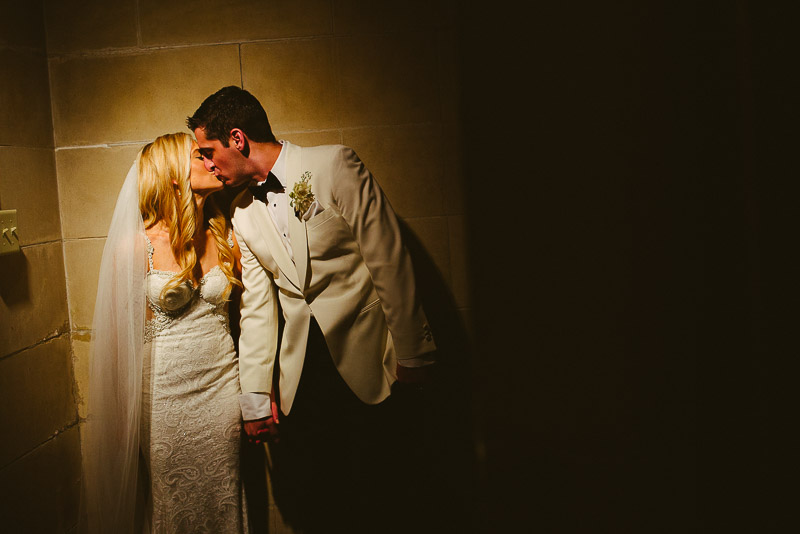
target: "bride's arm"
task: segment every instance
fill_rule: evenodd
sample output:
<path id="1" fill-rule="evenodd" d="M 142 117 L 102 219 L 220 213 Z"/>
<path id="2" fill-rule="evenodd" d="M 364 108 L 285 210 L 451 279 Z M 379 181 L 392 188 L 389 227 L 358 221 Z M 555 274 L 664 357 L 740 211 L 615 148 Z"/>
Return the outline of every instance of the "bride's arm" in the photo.
<path id="1" fill-rule="evenodd" d="M 242 287 L 232 286 L 228 304 L 229 322 L 232 336 L 237 353 L 239 352 L 240 323 L 240 312 L 242 291 Z M 234 257 L 233 274 L 240 282 L 242 278 L 241 251 L 235 233 L 231 231 L 232 240 L 231 241 L 232 245 L 231 249 Z"/>
<path id="2" fill-rule="evenodd" d="M 238 243 L 235 232 L 231 232 L 233 237 L 232 239 L 233 243 L 232 252 L 233 252 L 235 264 L 234 265 L 234 274 L 241 280 L 242 267 L 241 260 L 242 255 L 241 250 Z"/>

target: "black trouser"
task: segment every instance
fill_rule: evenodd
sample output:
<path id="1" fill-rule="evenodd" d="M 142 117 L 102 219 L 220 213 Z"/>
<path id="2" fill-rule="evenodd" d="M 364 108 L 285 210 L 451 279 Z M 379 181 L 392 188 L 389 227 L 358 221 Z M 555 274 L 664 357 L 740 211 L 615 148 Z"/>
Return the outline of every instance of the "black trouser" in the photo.
<path id="1" fill-rule="evenodd" d="M 398 488 L 396 481 L 397 440 L 392 437 L 396 429 L 393 398 L 375 406 L 362 403 L 349 388 L 336 369 L 318 324 L 312 319 L 304 365 L 297 393 L 290 414 L 280 416 L 280 443 L 270 447 L 273 454 L 273 487 L 276 502 L 287 522 L 307 532 L 390 532 L 387 522 L 397 524 L 392 517 L 397 512 Z"/>

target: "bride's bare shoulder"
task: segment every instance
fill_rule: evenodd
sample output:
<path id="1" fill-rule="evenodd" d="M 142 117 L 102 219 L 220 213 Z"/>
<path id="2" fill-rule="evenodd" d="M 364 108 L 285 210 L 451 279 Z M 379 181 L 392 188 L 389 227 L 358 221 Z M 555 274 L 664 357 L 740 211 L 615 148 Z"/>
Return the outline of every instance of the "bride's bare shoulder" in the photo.
<path id="1" fill-rule="evenodd" d="M 169 231 L 158 224 L 157 224 L 145 229 L 145 233 L 154 248 L 165 246 L 170 247 L 170 240 Z"/>
<path id="2" fill-rule="evenodd" d="M 149 241 L 152 248 L 152 252 L 153 268 L 163 270 L 175 270 L 178 265 L 174 258 L 171 245 L 169 230 L 164 226 L 155 225 L 145 229 L 145 233 Z"/>

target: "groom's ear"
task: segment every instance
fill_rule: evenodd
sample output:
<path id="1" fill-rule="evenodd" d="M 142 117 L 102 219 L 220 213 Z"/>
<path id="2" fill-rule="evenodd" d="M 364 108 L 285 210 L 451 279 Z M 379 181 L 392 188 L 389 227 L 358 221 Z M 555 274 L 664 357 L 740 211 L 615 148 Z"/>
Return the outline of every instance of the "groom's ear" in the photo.
<path id="1" fill-rule="evenodd" d="M 233 128 L 230 133 L 230 140 L 229 144 L 241 152 L 246 153 L 248 148 L 248 141 L 246 136 L 242 130 L 237 128 Z"/>

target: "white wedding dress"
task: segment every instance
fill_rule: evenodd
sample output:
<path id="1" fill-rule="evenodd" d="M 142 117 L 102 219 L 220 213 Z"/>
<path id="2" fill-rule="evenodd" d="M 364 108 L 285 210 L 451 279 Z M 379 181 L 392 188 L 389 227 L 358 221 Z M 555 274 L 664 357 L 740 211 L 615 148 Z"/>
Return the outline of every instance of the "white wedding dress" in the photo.
<path id="1" fill-rule="evenodd" d="M 248 532 L 246 510 L 239 465 L 241 415 L 238 399 L 240 391 L 237 359 L 230 333 L 224 295 L 228 282 L 219 266 L 212 268 L 195 288 L 188 281 L 161 302 L 160 291 L 175 273 L 153 269 L 153 247 L 147 240 L 149 268 L 146 278 L 146 293 L 149 311 L 145 329 L 145 343 L 150 345 L 143 366 L 141 431 L 140 444 L 149 480 L 149 492 L 144 520 L 144 531 L 154 533 L 189 533 L 240 534 Z"/>

